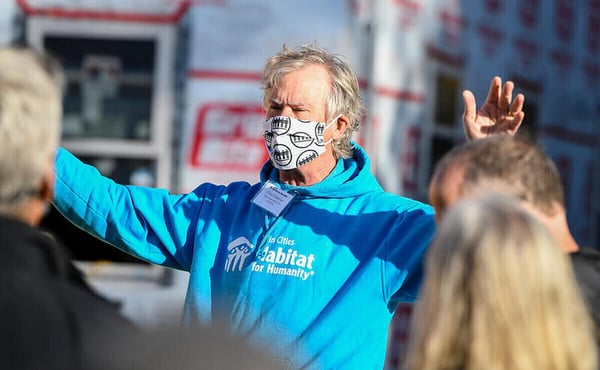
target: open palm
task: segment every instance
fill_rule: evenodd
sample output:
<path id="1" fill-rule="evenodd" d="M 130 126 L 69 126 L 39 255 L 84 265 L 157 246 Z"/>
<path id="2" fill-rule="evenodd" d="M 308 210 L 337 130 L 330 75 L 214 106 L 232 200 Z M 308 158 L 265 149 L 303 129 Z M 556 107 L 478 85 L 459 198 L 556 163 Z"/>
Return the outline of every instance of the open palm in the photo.
<path id="1" fill-rule="evenodd" d="M 514 135 L 517 131 L 523 121 L 525 114 L 522 110 L 525 98 L 523 94 L 517 94 L 513 100 L 512 96 L 515 84 L 511 81 L 507 81 L 501 89 L 502 81 L 500 77 L 495 76 L 492 80 L 486 101 L 482 107 L 477 110 L 476 101 L 475 97 L 471 91 L 467 90 L 463 91 L 463 96 L 465 107 L 463 118 L 463 123 L 465 135 L 468 140 L 473 140 L 497 134 L 505 134 Z"/>

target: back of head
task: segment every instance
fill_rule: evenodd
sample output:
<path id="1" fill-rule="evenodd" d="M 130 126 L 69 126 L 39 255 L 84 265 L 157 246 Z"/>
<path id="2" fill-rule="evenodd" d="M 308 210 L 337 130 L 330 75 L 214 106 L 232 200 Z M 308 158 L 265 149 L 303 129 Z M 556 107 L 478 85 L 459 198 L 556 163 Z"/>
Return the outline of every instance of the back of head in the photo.
<path id="1" fill-rule="evenodd" d="M 45 59 L 28 49 L 2 48 L 0 54 L 0 214 L 13 214 L 29 196 L 38 191 L 43 177 L 49 163 L 53 163 L 53 155 L 59 141 L 61 112 L 61 94 L 57 64 Z"/>
<path id="2" fill-rule="evenodd" d="M 348 118 L 349 125 L 342 139 L 334 143 L 334 150 L 338 156 L 346 158 L 352 156 L 352 146 L 350 142 L 353 132 L 358 130 L 364 107 L 360 96 L 358 78 L 348 62 L 340 55 L 331 53 L 315 45 L 303 45 L 293 49 L 284 45 L 281 52 L 271 57 L 266 61 L 263 71 L 262 83 L 263 95 L 263 104 L 265 108 L 270 106 L 271 91 L 278 86 L 280 81 L 286 74 L 303 68 L 309 65 L 322 65 L 329 73 L 331 86 L 327 104 L 328 119 L 332 119 L 340 113 Z"/>
<path id="3" fill-rule="evenodd" d="M 408 368 L 413 369 L 575 369 L 596 369 L 597 363 L 593 327 L 575 281 L 569 260 L 561 251 L 547 229 L 510 198 L 495 195 L 461 201 L 449 211 L 443 220 L 427 256 L 425 281 L 416 307 L 408 356 Z"/>
<path id="4" fill-rule="evenodd" d="M 489 192 L 494 190 L 514 196 L 528 203 L 544 214 L 551 216 L 556 212 L 557 207 L 565 208 L 564 191 L 558 170 L 550 158 L 544 153 L 542 149 L 527 139 L 519 137 L 504 135 L 497 135 L 484 139 L 468 142 L 450 152 L 445 160 L 441 162 L 436 172 L 440 171 L 451 164 L 459 162 L 462 166 L 462 194 L 475 193 L 482 189 Z"/>

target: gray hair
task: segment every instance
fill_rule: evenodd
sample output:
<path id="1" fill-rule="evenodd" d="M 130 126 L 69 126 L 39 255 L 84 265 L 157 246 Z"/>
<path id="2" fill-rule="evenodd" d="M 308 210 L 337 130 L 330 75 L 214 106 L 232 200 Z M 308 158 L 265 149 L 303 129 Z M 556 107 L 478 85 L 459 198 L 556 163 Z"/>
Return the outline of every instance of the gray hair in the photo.
<path id="1" fill-rule="evenodd" d="M 264 67 L 262 80 L 263 98 L 263 104 L 265 108 L 269 106 L 269 98 L 272 91 L 286 74 L 303 68 L 308 65 L 314 64 L 325 66 L 331 78 L 330 93 L 327 100 L 327 115 L 328 121 L 341 114 L 349 120 L 349 126 L 341 139 L 333 143 L 334 152 L 338 157 L 347 158 L 352 157 L 353 147 L 350 141 L 354 132 L 358 130 L 361 118 L 364 110 L 364 106 L 360 96 L 358 78 L 348 63 L 341 55 L 333 54 L 315 45 L 305 45 L 294 48 L 283 45 L 282 51 L 268 59 Z"/>
<path id="2" fill-rule="evenodd" d="M 0 48 L 0 214 L 10 214 L 16 212 L 29 197 L 39 190 L 43 176 L 50 160 L 53 164 L 55 150 L 59 142 L 62 109 L 61 102 L 61 73 L 58 63 L 49 58 L 45 58 L 31 50 L 23 48 Z"/>

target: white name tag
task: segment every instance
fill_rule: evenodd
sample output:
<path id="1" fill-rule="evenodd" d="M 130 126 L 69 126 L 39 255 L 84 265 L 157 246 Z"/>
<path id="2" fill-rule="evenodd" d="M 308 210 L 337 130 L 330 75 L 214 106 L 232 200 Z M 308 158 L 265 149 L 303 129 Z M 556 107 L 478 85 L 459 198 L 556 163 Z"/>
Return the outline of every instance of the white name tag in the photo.
<path id="1" fill-rule="evenodd" d="M 293 199 L 294 195 L 289 194 L 280 189 L 276 187 L 271 183 L 267 182 L 252 200 L 252 204 L 253 203 L 266 210 L 276 216 L 279 216 L 280 214 L 286 207 L 290 202 Z"/>

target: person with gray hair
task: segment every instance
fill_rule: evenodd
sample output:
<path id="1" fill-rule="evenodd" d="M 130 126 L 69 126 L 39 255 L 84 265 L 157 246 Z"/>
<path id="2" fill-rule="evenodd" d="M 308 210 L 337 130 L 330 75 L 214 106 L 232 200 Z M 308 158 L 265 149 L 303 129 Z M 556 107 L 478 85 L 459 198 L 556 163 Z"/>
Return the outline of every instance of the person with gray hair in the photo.
<path id="1" fill-rule="evenodd" d="M 2 141 L 0 149 L 0 212 L 4 215 L 25 216 L 31 219 L 39 219 L 43 213 L 51 196 L 53 185 L 53 168 L 54 154 L 59 142 L 61 114 L 61 106 L 60 75 L 58 71 L 50 72 L 51 62 L 36 58 L 32 52 L 24 50 L 2 49 L 0 56 L 1 65 L 0 116 L 0 137 Z"/>
<path id="2" fill-rule="evenodd" d="M 422 276 L 422 258 L 434 231 L 433 209 L 427 205 L 384 191 L 371 172 L 368 155 L 351 137 L 358 128 L 364 110 L 359 91 L 358 78 L 346 60 L 315 45 L 293 48 L 285 46 L 281 51 L 267 60 L 264 66 L 262 84 L 266 121 L 261 122 L 265 144 L 270 160 L 263 164 L 258 183 L 236 182 L 226 185 L 203 183 L 187 194 L 171 194 L 167 190 L 122 185 L 100 175 L 97 170 L 82 163 L 66 150 L 60 150 L 57 157 L 57 190 L 54 203 L 65 216 L 85 230 L 119 248 L 146 261 L 190 272 L 184 315 L 188 322 L 209 324 L 216 318 L 224 318 L 234 331 L 279 358 L 291 368 L 320 369 L 375 369 L 384 366 L 388 327 L 397 302 L 415 300 Z M 513 84 L 494 77 L 486 102 L 478 111 L 472 94 L 465 92 L 465 131 L 473 138 L 517 129 L 523 118 L 523 96 L 519 93 L 512 100 Z"/>
<path id="3" fill-rule="evenodd" d="M 508 370 L 552 369 L 557 370 L 597 370 L 598 354 L 595 347 L 593 324 L 578 288 L 569 260 L 546 227 L 523 208 L 515 199 L 504 194 L 484 194 L 462 200 L 451 206 L 442 220 L 426 257 L 425 278 L 414 312 L 405 368 L 424 370 L 476 370 L 485 369 Z"/>
<path id="4" fill-rule="evenodd" d="M 0 366 L 9 369 L 87 369 L 93 355 L 101 351 L 102 336 L 114 337 L 118 334 L 137 330 L 130 322 L 121 316 L 116 305 L 95 293 L 86 283 L 80 273 L 71 262 L 65 248 L 38 227 L 52 199 L 54 190 L 54 159 L 60 136 L 61 108 L 60 70 L 57 63 L 30 50 L 17 48 L 0 48 L 0 302 Z"/>

